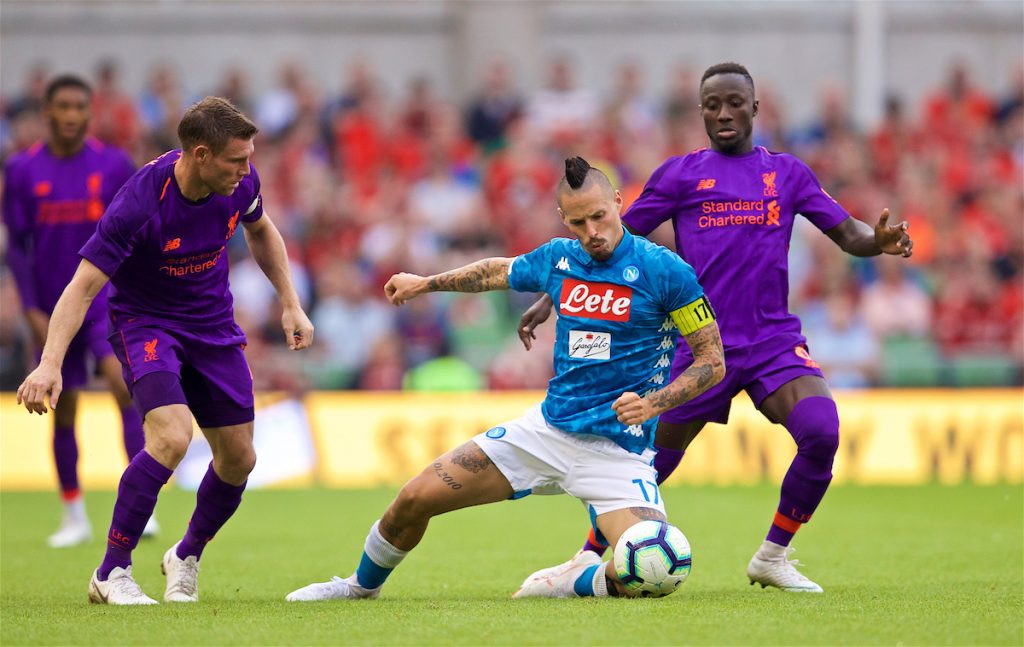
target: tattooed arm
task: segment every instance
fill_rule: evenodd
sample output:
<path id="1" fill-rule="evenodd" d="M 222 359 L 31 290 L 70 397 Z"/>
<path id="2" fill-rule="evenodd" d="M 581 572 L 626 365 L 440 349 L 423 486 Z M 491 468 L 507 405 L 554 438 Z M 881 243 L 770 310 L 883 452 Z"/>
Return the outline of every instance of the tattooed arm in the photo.
<path id="1" fill-rule="evenodd" d="M 385 286 L 385 296 L 394 305 L 402 305 L 407 301 L 427 292 L 448 291 L 465 292 L 470 293 L 509 288 L 509 269 L 513 260 L 512 258 L 495 257 L 486 259 L 440 274 L 424 277 L 415 274 L 403 273 L 393 275 Z"/>
<path id="2" fill-rule="evenodd" d="M 713 321 L 707 325 L 684 337 L 691 349 L 694 360 L 689 367 L 666 387 L 642 398 L 637 393 L 627 392 L 619 397 L 613 405 L 619 421 L 626 425 L 641 424 L 649 419 L 690 400 L 705 392 L 723 379 L 725 372 L 724 352 L 717 323 Z"/>

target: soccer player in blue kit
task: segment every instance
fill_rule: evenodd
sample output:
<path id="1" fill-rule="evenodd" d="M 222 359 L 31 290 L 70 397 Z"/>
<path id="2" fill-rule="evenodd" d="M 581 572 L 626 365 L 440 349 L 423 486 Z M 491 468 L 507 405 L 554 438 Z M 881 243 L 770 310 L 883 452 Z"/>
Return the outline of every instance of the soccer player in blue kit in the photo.
<path id="1" fill-rule="evenodd" d="M 185 454 L 193 435 L 193 416 L 211 445 L 213 458 L 197 492 L 195 508 L 183 538 L 167 550 L 160 565 L 167 578 L 164 599 L 169 602 L 198 602 L 198 566 L 206 545 L 237 510 L 256 459 L 253 443 L 254 405 L 252 375 L 244 354 L 246 335 L 234 321 L 226 247 L 240 225 L 253 256 L 274 287 L 282 304 L 281 326 L 290 349 L 308 348 L 314 333 L 292 284 L 284 242 L 276 227 L 264 213 L 258 175 L 250 161 L 258 128 L 227 100 L 210 96 L 188 108 L 177 127 L 182 149 L 171 151 L 144 166 L 123 186 L 99 222 L 95 233 L 80 250 L 81 262 L 53 311 L 40 364 L 19 387 L 17 401 L 40 414 L 55 406 L 62 391 L 60 364 L 93 298 L 109 280 L 114 289 L 109 300 L 111 340 L 137 408 L 144 414 L 146 443 L 129 464 L 120 481 L 104 558 L 89 580 L 89 601 L 117 605 L 155 605 L 132 577 L 132 553 L 162 489 Z"/>
<path id="2" fill-rule="evenodd" d="M 887 209 L 874 228 L 850 216 L 821 186 L 811 169 L 796 157 L 753 146 L 753 120 L 758 110 L 753 81 L 745 66 L 725 62 L 706 69 L 700 84 L 700 110 L 711 146 L 665 161 L 650 177 L 643 191 L 622 219 L 633 233 L 646 236 L 664 221 L 672 220 L 678 254 L 692 266 L 719 313 L 728 374 L 720 385 L 660 416 L 655 442 L 658 483 L 664 481 L 678 465 L 687 446 L 708 422 L 727 423 L 733 396 L 745 389 L 757 407 L 770 421 L 784 425 L 797 444 L 797 453 L 782 483 L 780 501 L 764 542 L 748 563 L 747 574 L 751 582 L 795 592 L 822 592 L 822 588 L 796 569 L 797 561 L 788 559 L 794 534 L 814 514 L 832 479 L 831 469 L 839 441 L 839 414 L 823 375 L 808 349 L 798 318 L 788 311 L 788 247 L 796 215 L 800 213 L 850 255 L 871 256 L 883 253 L 909 257 L 913 248 L 905 223 L 889 226 Z M 519 335 L 528 350 L 533 328 L 544 319 L 551 303 L 544 296 L 523 317 Z M 679 339 L 671 375 L 681 374 L 693 359 L 686 346 Z M 576 559 L 586 559 L 585 552 L 602 553 L 607 544 L 593 532 Z"/>
<path id="3" fill-rule="evenodd" d="M 558 238 L 517 258 L 490 258 L 431 277 L 397 273 L 385 285 L 386 297 L 395 305 L 434 291 L 477 292 L 504 289 L 547 293 L 559 306 L 553 377 L 544 401 L 520 418 L 498 425 L 443 455 L 407 484 L 368 533 L 359 565 L 352 576 L 312 584 L 288 594 L 287 601 L 304 601 L 376 597 L 389 574 L 422 538 L 432 517 L 461 508 L 537 494 L 567 493 L 583 501 L 605 535 L 613 540 L 629 527 L 644 519 L 665 520 L 664 505 L 656 489 L 651 443 L 657 415 L 710 389 L 725 373 L 721 343 L 714 313 L 690 267 L 672 252 L 626 232 L 620 220 L 621 197 L 605 175 L 579 158 L 572 158 L 556 192 L 562 221 L 577 239 Z M 590 552 L 591 558 L 545 578 L 527 581 L 514 597 L 624 596 L 612 564 L 602 566 L 600 557 Z M 667 379 L 676 329 L 681 332 L 695 359 L 690 367 L 671 381 Z"/>
<path id="4" fill-rule="evenodd" d="M 34 344 L 40 351 L 45 343 L 49 318 L 65 286 L 69 283 L 79 263 L 78 251 L 95 231 L 97 222 L 124 182 L 136 171 L 127 153 L 89 137 L 91 86 L 75 75 L 60 75 L 51 80 L 45 88 L 43 110 L 48 137 L 11 157 L 4 168 L 2 212 L 8 235 L 7 263 L 11 269 Z M 78 545 L 91 540 L 92 532 L 78 478 L 78 446 L 75 427 L 79 389 L 88 383 L 90 362 L 106 382 L 120 409 L 124 447 L 129 461 L 144 447 L 143 419 L 133 405 L 119 365 L 109 342 L 106 319 L 108 289 L 99 292 L 86 314 L 81 330 L 72 342 L 61 366 L 64 388 L 61 407 L 54 411 L 52 449 L 64 510 L 60 529 L 48 538 L 48 546 L 59 548 Z M 143 536 L 155 534 L 158 526 L 151 517 Z"/>

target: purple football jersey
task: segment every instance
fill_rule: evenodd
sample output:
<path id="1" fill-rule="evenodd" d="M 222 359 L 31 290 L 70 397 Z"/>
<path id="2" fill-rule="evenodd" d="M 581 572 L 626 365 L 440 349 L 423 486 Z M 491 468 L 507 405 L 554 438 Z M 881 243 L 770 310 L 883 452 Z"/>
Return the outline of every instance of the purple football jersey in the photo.
<path id="1" fill-rule="evenodd" d="M 207 328 L 233 325 L 233 300 L 229 290 L 227 242 L 235 233 L 239 222 L 256 222 L 263 214 L 259 177 L 253 167 L 230 196 L 212 194 L 195 203 L 182 195 L 174 177 L 174 164 L 181 154 L 178 149 L 163 155 L 140 169 L 122 188 L 99 223 L 95 235 L 82 247 L 80 254 L 109 276 L 113 287 L 109 300 L 111 321 L 114 331 L 139 326 L 190 328 L 198 326 Z"/>
<path id="2" fill-rule="evenodd" d="M 634 230 L 646 236 L 664 221 L 672 219 L 678 254 L 696 270 L 698 280 L 717 312 L 724 346 L 746 346 L 760 340 L 780 335 L 791 336 L 798 344 L 801 337 L 799 320 L 788 309 L 788 251 L 795 217 L 799 212 L 823 232 L 838 225 L 850 215 L 824 190 L 808 166 L 793 156 L 756 147 L 750 153 L 730 157 L 705 148 L 664 162 L 652 175 L 639 198 L 631 205 L 623 219 Z"/>
<path id="3" fill-rule="evenodd" d="M 4 170 L 3 218 L 10 238 L 8 259 L 24 308 L 38 308 L 49 315 L 80 262 L 78 251 L 95 232 L 102 215 L 120 188 L 136 169 L 126 153 L 88 137 L 82 149 L 71 157 L 56 157 L 43 141 L 13 156 Z M 92 304 L 88 317 L 98 314 L 104 316 L 105 290 Z"/>

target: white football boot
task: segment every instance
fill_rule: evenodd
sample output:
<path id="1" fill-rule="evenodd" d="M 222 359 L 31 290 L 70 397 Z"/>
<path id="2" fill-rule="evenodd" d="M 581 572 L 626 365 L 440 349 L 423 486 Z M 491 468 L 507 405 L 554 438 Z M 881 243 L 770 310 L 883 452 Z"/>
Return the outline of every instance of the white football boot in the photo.
<path id="1" fill-rule="evenodd" d="M 359 585 L 355 574 L 343 579 L 334 575 L 330 581 L 307 585 L 288 594 L 285 599 L 290 602 L 301 602 L 320 601 L 340 599 L 376 599 L 379 595 L 381 588 L 368 589 Z"/>
<path id="2" fill-rule="evenodd" d="M 823 588 L 798 571 L 796 567 L 800 564 L 798 560 L 790 560 L 789 556 L 796 550 L 792 547 L 785 547 L 783 551 L 773 550 L 765 550 L 764 545 L 751 559 L 747 568 L 747 573 L 751 586 L 758 582 L 763 588 L 770 586 L 789 592 L 823 593 Z M 782 546 L 773 545 L 776 550 Z"/>
<path id="3" fill-rule="evenodd" d="M 151 539 L 156 537 L 159 532 L 159 526 L 154 515 L 149 518 L 141 534 L 141 538 L 146 539 Z"/>
<path id="4" fill-rule="evenodd" d="M 157 605 L 157 601 L 146 596 L 132 576 L 132 566 L 125 568 L 117 567 L 111 571 L 107 580 L 102 582 L 98 578 L 98 570 L 93 573 L 89 586 L 89 599 L 91 603 L 117 605 Z"/>
<path id="5" fill-rule="evenodd" d="M 528 576 L 524 582 L 524 586 L 531 581 L 544 579 L 555 573 L 580 564 L 594 565 L 593 556 L 597 555 L 591 551 L 579 550 L 570 560 L 554 566 L 541 569 Z"/>
<path id="6" fill-rule="evenodd" d="M 176 548 L 180 542 L 178 542 L 167 550 L 163 557 L 161 564 L 161 571 L 167 578 L 164 600 L 168 602 L 198 602 L 199 598 L 198 591 L 198 578 L 199 566 L 198 557 L 190 555 L 183 560 L 176 555 Z"/>
<path id="7" fill-rule="evenodd" d="M 76 546 L 90 542 L 92 538 L 92 530 L 90 522 L 87 518 L 65 514 L 62 519 L 61 525 L 57 531 L 48 537 L 47 542 L 48 546 L 52 548 L 63 548 Z"/>
<path id="8" fill-rule="evenodd" d="M 560 598 L 577 597 L 574 588 L 575 582 L 586 569 L 602 563 L 602 558 L 594 552 L 581 550 L 569 561 L 554 567 L 543 569 L 529 576 L 512 596 L 514 598 L 542 597 L 551 598 Z"/>

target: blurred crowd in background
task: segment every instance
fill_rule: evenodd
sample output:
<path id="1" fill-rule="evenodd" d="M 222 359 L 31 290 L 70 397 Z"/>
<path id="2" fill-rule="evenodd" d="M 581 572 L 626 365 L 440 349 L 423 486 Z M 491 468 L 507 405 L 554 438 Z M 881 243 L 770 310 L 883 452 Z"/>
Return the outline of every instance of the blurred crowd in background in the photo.
<path id="1" fill-rule="evenodd" d="M 552 321 L 542 326 L 532 352 L 523 351 L 514 329 L 535 296 L 504 292 L 475 295 L 436 294 L 395 309 L 383 299 L 382 285 L 393 272 L 437 273 L 484 257 L 521 254 L 564 232 L 552 194 L 566 156 L 581 155 L 610 174 L 629 204 L 639 194 L 648 176 L 664 159 L 707 145 L 696 94 L 701 69 L 678 65 L 664 97 L 648 93 L 643 68 L 625 62 L 616 71 L 616 88 L 600 97 L 577 84 L 570 60 L 552 60 L 544 88 L 523 89 L 507 64 L 493 63 L 473 100 L 461 105 L 435 92 L 429 78 L 412 78 L 398 97 L 383 93 L 371 63 L 353 62 L 334 88 L 314 86 L 301 66 L 284 64 L 276 88 L 254 93 L 242 69 L 226 69 L 220 87 L 192 88 L 173 67 L 156 68 L 140 97 L 121 91 L 116 63 L 103 63 L 88 81 L 94 86 L 93 135 L 128 150 L 139 165 L 178 145 L 175 127 L 185 107 L 207 93 L 228 97 L 259 124 L 255 158 L 266 209 L 286 239 L 297 287 L 316 327 L 316 352 L 300 354 L 287 351 L 272 288 L 246 250 L 242 235 L 231 240 L 231 281 L 237 319 L 249 335 L 248 352 L 257 390 L 358 389 L 541 389 L 551 375 Z M 941 84 L 920 105 L 905 105 L 898 94 L 887 99 L 884 120 L 870 133 L 853 128 L 842 87 L 823 86 L 814 123 L 789 123 L 779 105 L 783 89 L 758 83 L 755 144 L 798 155 L 814 169 L 823 185 L 852 215 L 873 225 L 886 206 L 896 221 L 907 220 L 915 243 L 913 258 L 853 259 L 801 218 L 794 233 L 790 256 L 790 308 L 802 318 L 812 354 L 834 387 L 1020 385 L 1024 347 L 1024 180 L 1024 69 L 1016 73 L 1006 96 L 990 96 L 973 86 L 969 70 L 954 63 Z M 0 144 L 4 158 L 45 135 L 40 113 L 43 89 L 54 71 L 42 64 L 28 73 L 22 94 L 3 98 Z M 5 277 L 0 286 L 0 389 L 15 389 L 34 360 L 12 282 Z M 671 230 L 663 226 L 653 237 L 671 248 Z"/>

